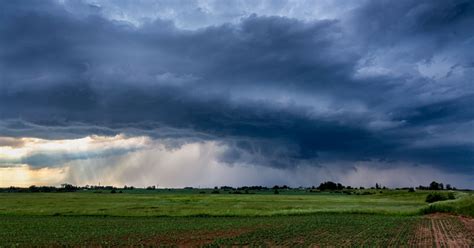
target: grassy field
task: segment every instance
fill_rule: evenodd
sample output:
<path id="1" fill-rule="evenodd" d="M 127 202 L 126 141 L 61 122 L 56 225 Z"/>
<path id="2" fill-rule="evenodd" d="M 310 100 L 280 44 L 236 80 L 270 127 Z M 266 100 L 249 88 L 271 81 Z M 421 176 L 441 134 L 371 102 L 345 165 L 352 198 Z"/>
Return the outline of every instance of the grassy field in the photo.
<path id="1" fill-rule="evenodd" d="M 474 212 L 474 196 L 469 193 L 457 193 L 458 199 L 430 204 L 424 202 L 429 191 L 408 192 L 392 190 L 372 191 L 373 194 L 310 193 L 306 191 L 282 191 L 276 196 L 270 191 L 253 194 L 212 194 L 195 191 L 171 191 L 163 190 L 143 191 L 137 190 L 120 194 L 86 192 L 62 193 L 0 193 L 0 247 L 27 246 L 34 244 L 38 246 L 234 246 L 263 246 L 306 247 L 315 245 L 322 246 L 410 246 L 422 244 L 429 246 L 440 242 L 446 245 L 473 246 L 474 223 L 472 218 L 436 214 L 422 215 L 433 212 L 460 212 L 468 216 Z"/>
<path id="2" fill-rule="evenodd" d="M 0 194 L 0 215 L 73 215 L 130 216 L 262 216 L 289 214 L 303 214 L 323 212 L 374 213 L 403 214 L 416 214 L 423 207 L 428 205 L 424 202 L 427 192 L 411 193 L 392 191 L 370 195 L 349 195 L 337 193 L 305 193 L 297 194 L 293 192 L 286 194 L 282 193 L 278 195 L 270 194 L 201 194 L 197 193 L 181 194 L 171 194 L 166 192 L 152 194 L 148 193 L 122 194 L 98 193 L 87 192 L 79 193 L 24 193 L 12 194 L 6 193 Z"/>

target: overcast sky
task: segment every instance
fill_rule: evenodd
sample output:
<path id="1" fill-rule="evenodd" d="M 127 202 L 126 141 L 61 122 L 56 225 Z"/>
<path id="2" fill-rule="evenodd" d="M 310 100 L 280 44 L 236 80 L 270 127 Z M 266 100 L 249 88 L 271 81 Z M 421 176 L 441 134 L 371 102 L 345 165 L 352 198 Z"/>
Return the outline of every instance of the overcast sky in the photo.
<path id="1" fill-rule="evenodd" d="M 68 183 L 176 187 L 191 186 L 288 184 L 294 186 L 308 186 L 331 180 L 355 186 L 373 186 L 376 182 L 389 186 L 415 186 L 436 180 L 459 187 L 474 189 L 474 2 L 461 0 L 339 1 L 320 0 L 306 1 L 183 1 L 22 0 L 16 1 L 0 1 L 0 186 Z"/>

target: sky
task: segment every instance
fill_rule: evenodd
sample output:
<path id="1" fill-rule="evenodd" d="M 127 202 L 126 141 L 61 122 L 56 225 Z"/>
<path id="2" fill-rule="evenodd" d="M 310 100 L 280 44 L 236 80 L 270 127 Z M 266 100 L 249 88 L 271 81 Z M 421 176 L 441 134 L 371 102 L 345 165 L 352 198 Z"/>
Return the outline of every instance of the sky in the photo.
<path id="1" fill-rule="evenodd" d="M 374 0 L 300 0 L 231 0 L 227 1 L 181 0 L 77 0 L 20 0 L 0 2 L 0 187 L 61 184 L 178 187 L 198 187 L 258 185 L 312 186 L 328 180 L 354 186 L 372 186 L 376 183 L 390 187 L 425 186 L 434 180 L 460 188 L 474 188 L 474 6 L 474 2 L 465 0 L 404 0 L 396 1 Z"/>

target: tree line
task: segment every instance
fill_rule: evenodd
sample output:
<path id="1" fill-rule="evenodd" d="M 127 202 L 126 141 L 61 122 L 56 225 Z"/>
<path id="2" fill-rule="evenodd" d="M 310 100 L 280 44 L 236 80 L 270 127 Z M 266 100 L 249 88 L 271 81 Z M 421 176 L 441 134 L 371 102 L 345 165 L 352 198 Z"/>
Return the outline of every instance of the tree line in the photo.
<path id="1" fill-rule="evenodd" d="M 218 193 L 221 191 L 239 192 L 264 191 L 273 190 L 276 195 L 282 190 L 299 190 L 322 191 L 331 191 L 354 190 L 358 189 L 363 190 L 367 188 L 363 187 L 358 187 L 346 186 L 340 183 L 330 181 L 326 181 L 319 184 L 319 186 L 301 187 L 293 188 L 287 185 L 276 185 L 272 187 L 262 186 L 243 186 L 239 187 L 225 186 L 215 187 L 211 193 Z M 17 187 L 0 188 L 0 192 L 28 192 L 32 193 L 39 192 L 73 192 L 81 190 L 83 191 L 92 190 L 97 191 L 104 190 L 108 190 L 112 193 L 122 193 L 123 190 L 133 190 L 138 189 L 155 190 L 159 189 L 155 186 L 150 186 L 143 188 L 137 188 L 133 186 L 128 186 L 126 185 L 122 187 L 94 185 L 77 186 L 66 183 L 59 187 L 51 186 L 37 186 L 33 185 L 27 188 Z M 449 184 L 443 185 L 445 184 L 434 181 L 426 186 L 420 185 L 417 187 L 412 187 L 394 188 L 400 190 L 406 190 L 413 192 L 416 190 L 458 190 Z M 367 189 L 390 189 L 377 183 L 372 187 Z M 202 188 L 185 187 L 184 190 L 191 190 L 200 189 Z M 171 187 L 167 190 L 173 190 Z"/>

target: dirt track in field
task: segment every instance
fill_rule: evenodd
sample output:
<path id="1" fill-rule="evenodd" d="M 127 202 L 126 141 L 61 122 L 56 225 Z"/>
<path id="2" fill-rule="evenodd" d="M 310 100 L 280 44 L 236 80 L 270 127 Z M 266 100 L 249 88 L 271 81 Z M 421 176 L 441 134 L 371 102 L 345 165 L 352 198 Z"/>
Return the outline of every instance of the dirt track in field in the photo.
<path id="1" fill-rule="evenodd" d="M 201 247 L 210 244 L 219 238 L 229 238 L 233 237 L 238 236 L 251 230 L 252 229 L 237 229 L 233 230 L 209 231 L 196 231 L 184 234 L 177 235 L 173 238 L 163 236 L 151 238 L 142 243 L 147 247 L 153 247 L 158 245 L 167 247 L 167 246 L 187 248 L 188 247 Z"/>
<path id="2" fill-rule="evenodd" d="M 418 247 L 474 247 L 474 219 L 466 217 L 456 216 L 445 214 L 430 214 L 423 219 L 418 226 L 414 237 L 410 241 L 410 245 Z"/>

